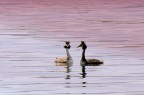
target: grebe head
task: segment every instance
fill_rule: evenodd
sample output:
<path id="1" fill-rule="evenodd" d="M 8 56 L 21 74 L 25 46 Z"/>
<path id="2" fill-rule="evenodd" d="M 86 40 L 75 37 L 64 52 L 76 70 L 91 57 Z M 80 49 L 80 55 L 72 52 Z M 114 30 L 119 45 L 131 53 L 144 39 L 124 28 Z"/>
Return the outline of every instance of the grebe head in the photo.
<path id="1" fill-rule="evenodd" d="M 81 41 L 81 44 L 77 47 L 82 47 L 82 49 L 86 49 L 87 47 L 87 46 L 84 41 Z"/>
<path id="2" fill-rule="evenodd" d="M 69 44 L 71 43 L 68 41 L 64 42 L 66 43 L 64 46 L 65 49 L 70 49 L 71 47 Z"/>
<path id="3" fill-rule="evenodd" d="M 68 45 L 71 43 L 68 41 L 64 42 Z"/>

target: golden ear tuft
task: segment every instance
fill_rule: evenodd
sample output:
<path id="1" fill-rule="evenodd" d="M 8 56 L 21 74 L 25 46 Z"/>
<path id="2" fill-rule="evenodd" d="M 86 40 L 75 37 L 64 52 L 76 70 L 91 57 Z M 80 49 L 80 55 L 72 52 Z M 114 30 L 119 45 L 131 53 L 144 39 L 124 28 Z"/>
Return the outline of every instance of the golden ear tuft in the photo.
<path id="1" fill-rule="evenodd" d="M 64 45 L 64 48 L 67 48 L 67 45 Z"/>

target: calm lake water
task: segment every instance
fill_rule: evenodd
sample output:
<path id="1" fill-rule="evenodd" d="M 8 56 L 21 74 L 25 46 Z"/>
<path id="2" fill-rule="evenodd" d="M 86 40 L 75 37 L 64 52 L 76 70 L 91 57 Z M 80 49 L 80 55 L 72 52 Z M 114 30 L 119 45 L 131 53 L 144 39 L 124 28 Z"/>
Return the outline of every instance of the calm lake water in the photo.
<path id="1" fill-rule="evenodd" d="M 144 25 L 144 0 L 34 0 L 4 0 L 0 2 L 0 75 L 0 94 L 3 95 L 144 95 Z M 80 44 L 80 41 L 85 41 L 88 47 L 86 51 L 86 58 L 96 58 L 104 61 L 104 65 L 100 66 L 87 66 L 85 72 L 88 74 L 83 75 L 79 61 L 80 61 L 82 49 L 76 47 Z M 56 66 L 54 62 L 55 57 L 63 57 L 67 55 L 63 46 L 65 41 L 71 41 L 71 46 L 70 53 L 74 61 L 73 66 L 68 70 L 63 66 Z"/>

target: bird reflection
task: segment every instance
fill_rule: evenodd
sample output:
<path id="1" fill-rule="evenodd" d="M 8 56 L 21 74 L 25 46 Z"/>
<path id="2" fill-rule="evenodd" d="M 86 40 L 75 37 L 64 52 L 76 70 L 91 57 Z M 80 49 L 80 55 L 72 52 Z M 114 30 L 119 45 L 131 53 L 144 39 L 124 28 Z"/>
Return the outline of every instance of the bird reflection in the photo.
<path id="1" fill-rule="evenodd" d="M 66 70 L 66 72 L 67 74 L 65 78 L 67 80 L 71 78 L 70 74 L 69 74 L 71 70 L 69 65 L 68 67 L 67 65 Z"/>
<path id="2" fill-rule="evenodd" d="M 82 68 L 82 74 L 81 72 L 82 78 L 85 78 L 87 73 L 86 72 L 85 66 L 81 66 Z"/>
<path id="3" fill-rule="evenodd" d="M 86 70 L 87 64 L 86 66 L 82 65 L 81 65 L 81 69 L 82 73 L 81 72 L 82 77 L 81 75 L 82 78 L 86 78 L 87 72 L 86 74 Z M 96 66 L 100 66 L 102 65 L 98 65 Z"/>

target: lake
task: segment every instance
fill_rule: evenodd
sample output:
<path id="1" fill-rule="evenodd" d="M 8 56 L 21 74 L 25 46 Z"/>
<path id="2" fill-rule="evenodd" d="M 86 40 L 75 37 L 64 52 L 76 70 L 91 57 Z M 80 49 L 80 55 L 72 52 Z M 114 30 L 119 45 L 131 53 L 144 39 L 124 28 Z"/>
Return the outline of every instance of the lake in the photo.
<path id="1" fill-rule="evenodd" d="M 0 74 L 0 94 L 3 95 L 143 95 L 144 93 L 144 45 L 144 9 L 144 0 L 86 0 L 30 0 L 26 1 L 22 0 L 5 0 L 0 2 L 0 67 L 1 65 Z M 104 64 L 100 66 L 86 66 L 85 70 L 86 74 L 83 74 L 80 64 L 80 60 L 82 51 L 81 48 L 77 48 L 81 41 L 85 41 L 88 47 L 86 51 L 86 58 L 96 58 L 104 61 Z M 71 46 L 70 53 L 74 60 L 73 66 L 68 69 L 64 66 L 56 66 L 53 60 L 57 57 L 62 57 L 66 56 L 66 52 L 64 48 L 65 41 L 70 41 Z"/>

